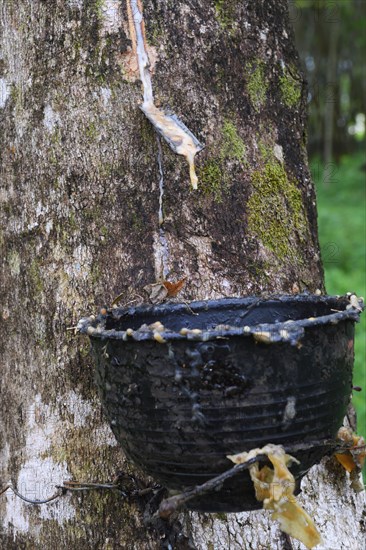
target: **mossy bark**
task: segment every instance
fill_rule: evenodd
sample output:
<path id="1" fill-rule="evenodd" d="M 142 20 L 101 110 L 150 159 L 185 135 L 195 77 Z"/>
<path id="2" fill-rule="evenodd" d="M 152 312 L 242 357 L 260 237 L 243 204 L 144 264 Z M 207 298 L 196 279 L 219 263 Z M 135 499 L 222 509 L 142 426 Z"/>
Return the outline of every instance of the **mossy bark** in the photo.
<path id="1" fill-rule="evenodd" d="M 125 3 L 112 0 L 18 0 L 0 0 L 1 48 L 0 66 L 1 254 L 0 355 L 1 359 L 0 476 L 1 485 L 11 480 L 32 499 L 48 496 L 56 485 L 69 478 L 85 481 L 110 480 L 118 469 L 130 474 L 142 484 L 149 482 L 125 460 L 101 414 L 87 344 L 68 330 L 81 316 L 109 303 L 119 293 L 123 304 L 144 295 L 143 287 L 159 277 L 159 149 L 155 132 L 138 107 L 142 88 L 136 76 Z M 186 163 L 162 144 L 162 162 L 164 177 L 164 231 L 168 246 L 167 267 L 171 280 L 187 277 L 182 300 L 324 288 L 317 236 L 315 195 L 307 164 L 305 142 L 306 96 L 291 33 L 285 0 L 228 2 L 147 0 L 143 1 L 148 43 L 156 50 L 153 84 L 157 101 L 174 110 L 207 147 L 196 160 L 202 184 L 198 191 L 191 191 Z M 68 495 L 48 506 L 32 507 L 8 494 L 0 496 L 0 541 L 3 548 L 102 548 L 158 548 L 170 544 L 175 548 L 281 548 L 281 536 L 263 514 L 220 517 L 184 513 L 162 532 L 143 524 L 143 502 L 126 501 L 116 494 Z M 349 494 L 350 504 L 341 511 L 348 525 L 344 543 L 336 535 L 340 517 L 326 516 L 337 548 L 356 547 L 361 506 L 357 498 Z M 343 477 L 325 491 L 330 499 L 349 489 Z M 279 233 L 273 234 L 271 222 L 274 205 L 280 209 Z M 309 508 L 316 508 L 317 497 L 308 489 Z M 264 80 L 258 96 L 253 95 L 258 79 Z M 291 75 L 290 92 L 283 82 Z M 314 484 L 324 474 L 312 474 Z"/>

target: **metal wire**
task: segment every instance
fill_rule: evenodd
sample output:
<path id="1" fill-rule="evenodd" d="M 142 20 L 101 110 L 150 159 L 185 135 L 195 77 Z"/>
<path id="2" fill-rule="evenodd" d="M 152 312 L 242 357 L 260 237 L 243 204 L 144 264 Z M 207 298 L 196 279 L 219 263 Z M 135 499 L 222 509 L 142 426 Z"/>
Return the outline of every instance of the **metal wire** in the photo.
<path id="1" fill-rule="evenodd" d="M 34 500 L 30 499 L 19 493 L 17 489 L 10 484 L 9 484 L 0 490 L 0 496 L 6 492 L 7 490 L 11 490 L 17 497 L 26 502 L 35 505 L 45 504 L 57 499 L 57 498 L 61 497 L 64 493 L 64 489 L 62 487 L 58 487 L 56 492 L 51 496 L 48 498 L 41 500 Z"/>
<path id="2" fill-rule="evenodd" d="M 121 486 L 115 483 L 82 483 L 75 481 L 64 481 L 62 485 L 56 487 L 56 493 L 45 499 L 30 499 L 21 494 L 12 484 L 8 484 L 0 490 L 0 496 L 6 493 L 6 491 L 11 490 L 17 497 L 26 502 L 35 505 L 47 504 L 63 496 L 69 491 L 73 492 L 80 491 L 103 490 L 119 490 L 123 496 L 127 496 L 127 493 L 123 492 Z M 140 492 L 144 494 L 153 489 L 146 489 Z M 136 497 L 139 491 L 136 491 L 132 494 Z"/>

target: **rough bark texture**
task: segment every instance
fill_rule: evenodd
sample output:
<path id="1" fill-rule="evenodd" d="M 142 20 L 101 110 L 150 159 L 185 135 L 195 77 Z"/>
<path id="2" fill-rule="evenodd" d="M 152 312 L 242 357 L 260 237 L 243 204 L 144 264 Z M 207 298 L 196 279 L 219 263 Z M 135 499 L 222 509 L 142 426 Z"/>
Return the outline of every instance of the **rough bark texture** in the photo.
<path id="1" fill-rule="evenodd" d="M 111 0 L 0 0 L 1 34 L 0 50 L 1 258 L 0 354 L 1 358 L 0 485 L 12 480 L 29 498 L 46 498 L 63 479 L 110 480 L 118 469 L 143 479 L 125 460 L 101 414 L 86 342 L 66 331 L 78 318 L 123 293 L 122 304 L 143 294 L 143 287 L 160 278 L 158 144 L 155 132 L 138 108 L 141 98 L 125 3 Z M 315 197 L 307 166 L 305 140 L 305 92 L 289 25 L 286 1 L 145 0 L 144 9 L 151 60 L 155 59 L 153 84 L 157 101 L 174 110 L 207 147 L 198 157 L 199 192 L 190 191 L 186 162 L 162 144 L 164 180 L 164 230 L 169 249 L 164 268 L 172 280 L 188 276 L 182 299 L 188 299 L 324 288 L 317 238 Z M 52 504 L 36 507 L 23 503 L 9 492 L 0 497 L 0 543 L 5 548 L 160 548 L 161 543 L 178 548 L 285 548 L 283 538 L 264 512 L 226 516 L 183 514 L 165 531 L 143 525 L 143 502 L 127 502 L 115 494 L 66 495 Z M 346 478 L 330 463 L 313 469 L 304 483 L 303 500 L 316 519 L 324 539 L 324 548 L 364 548 L 365 515 L 363 495 L 352 495 Z"/>

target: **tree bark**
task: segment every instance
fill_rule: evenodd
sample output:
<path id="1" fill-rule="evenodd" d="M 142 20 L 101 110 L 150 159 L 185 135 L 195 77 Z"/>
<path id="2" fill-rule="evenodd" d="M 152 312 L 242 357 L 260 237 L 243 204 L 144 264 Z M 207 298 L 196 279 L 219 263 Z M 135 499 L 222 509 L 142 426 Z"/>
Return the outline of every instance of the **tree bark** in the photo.
<path id="1" fill-rule="evenodd" d="M 143 288 L 165 276 L 172 281 L 188 277 L 181 298 L 185 300 L 266 293 L 324 289 L 317 234 L 315 196 L 306 160 L 306 99 L 285 0 L 249 1 L 147 0 L 143 2 L 148 47 L 156 102 L 173 110 L 207 147 L 197 156 L 198 191 L 191 191 L 186 162 L 161 142 L 139 108 L 142 96 L 132 34 L 125 2 L 110 0 L 18 0 L 0 0 L 1 34 L 0 78 L 1 230 L 1 267 L 0 346 L 1 356 L 0 487 L 11 481 L 28 498 L 47 498 L 63 480 L 108 481 L 121 469 L 143 484 L 149 481 L 126 461 L 102 415 L 94 384 L 88 342 L 67 331 L 80 317 L 110 303 L 120 293 L 122 303 L 148 298 Z M 182 513 L 172 525 L 153 527 L 144 524 L 143 502 L 126 500 L 116 493 L 67 494 L 50 504 L 36 507 L 22 502 L 9 491 L 0 497 L 0 540 L 3 548 L 149 549 L 162 547 L 187 548 L 285 548 L 282 535 L 264 512 L 225 516 Z M 331 460 L 313 469 L 304 481 L 301 499 L 318 524 L 326 548 L 362 548 L 365 525 L 364 496 L 351 494 L 347 479 Z M 159 227 L 160 174 L 164 174 L 163 225 Z"/>

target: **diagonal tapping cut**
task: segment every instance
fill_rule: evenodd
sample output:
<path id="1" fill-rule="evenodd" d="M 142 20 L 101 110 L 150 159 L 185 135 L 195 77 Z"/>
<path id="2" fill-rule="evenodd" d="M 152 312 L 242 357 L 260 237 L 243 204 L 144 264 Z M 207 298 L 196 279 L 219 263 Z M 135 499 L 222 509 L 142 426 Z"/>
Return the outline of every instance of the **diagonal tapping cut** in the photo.
<path id="1" fill-rule="evenodd" d="M 154 103 L 149 60 L 145 44 L 145 32 L 141 0 L 127 0 L 128 11 L 130 20 L 132 19 L 134 30 L 130 32 L 136 40 L 136 52 L 141 80 L 143 87 L 143 102 L 140 107 L 141 109 L 157 131 L 165 140 L 174 152 L 185 157 L 188 161 L 190 174 L 190 180 L 193 188 L 197 190 L 197 185 L 198 179 L 195 170 L 194 159 L 196 154 L 203 149 L 203 146 L 193 134 L 179 119 L 176 115 L 167 113 L 163 110 L 158 108 Z"/>
<path id="2" fill-rule="evenodd" d="M 145 33 L 144 22 L 142 12 L 141 0 L 127 0 L 127 8 L 130 25 L 130 31 L 133 44 L 133 50 L 137 57 L 140 77 L 143 87 L 143 96 L 144 98 L 143 105 L 153 104 L 153 95 L 150 71 L 150 65 L 148 55 L 145 46 Z"/>

